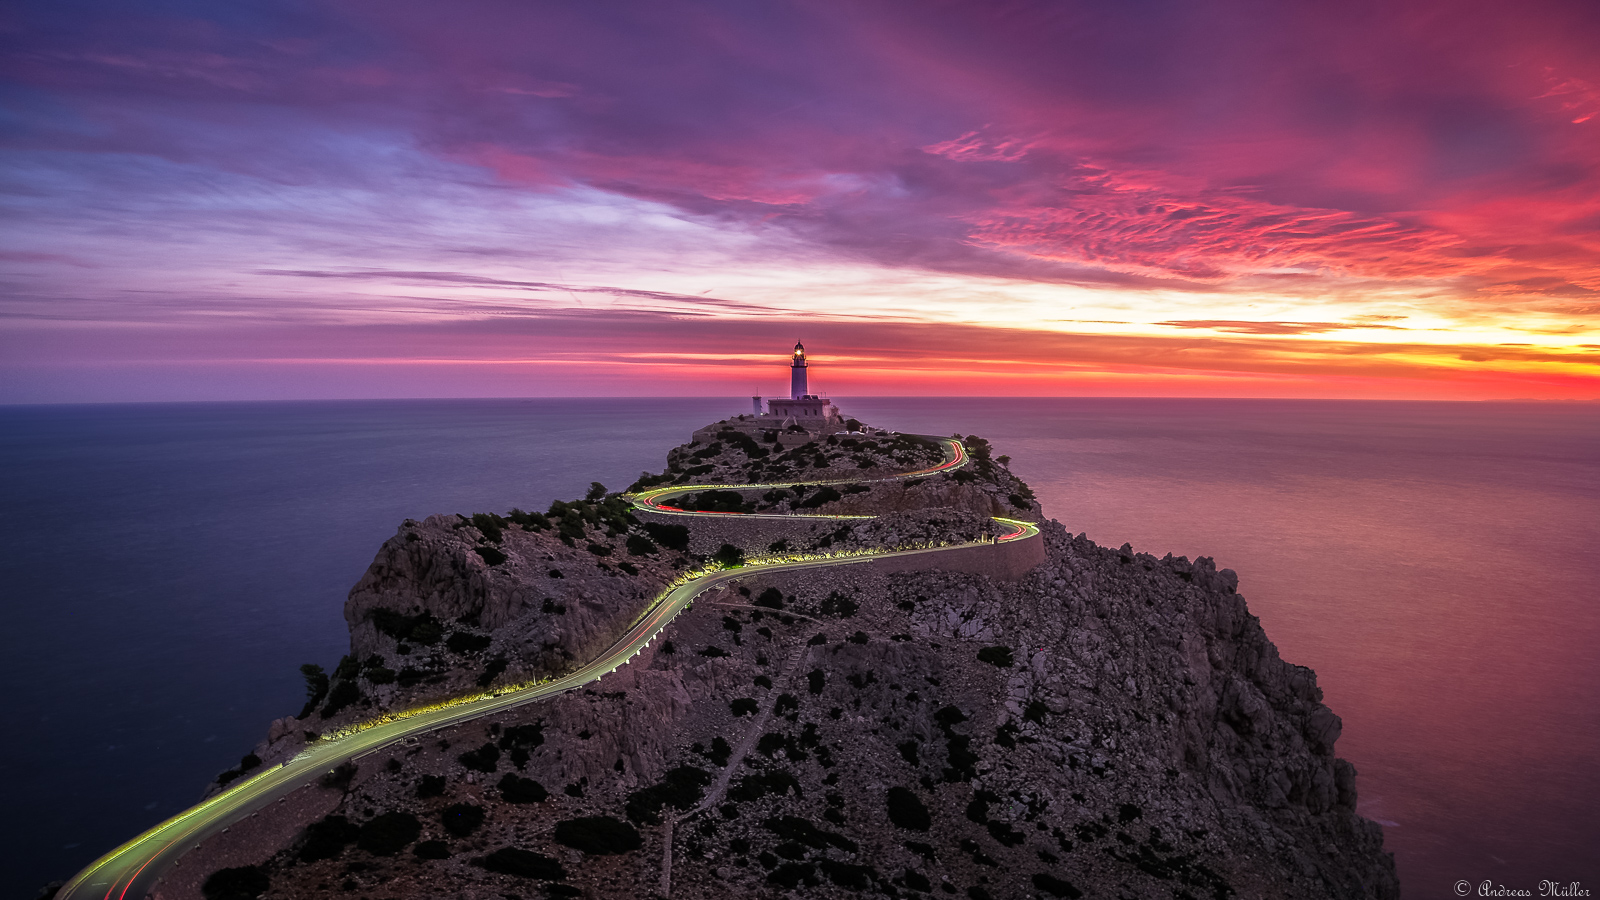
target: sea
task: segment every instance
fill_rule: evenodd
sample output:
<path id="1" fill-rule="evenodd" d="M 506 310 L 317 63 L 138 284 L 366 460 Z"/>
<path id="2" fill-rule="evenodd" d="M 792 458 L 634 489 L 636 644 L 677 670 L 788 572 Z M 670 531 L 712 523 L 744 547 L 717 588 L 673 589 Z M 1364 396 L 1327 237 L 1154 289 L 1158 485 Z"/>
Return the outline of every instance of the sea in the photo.
<path id="1" fill-rule="evenodd" d="M 1286 660 L 1315 668 L 1327 702 L 1345 723 L 1336 751 L 1358 768 L 1359 812 L 1383 824 L 1407 898 L 1454 897 L 1496 887 L 1541 896 L 1541 882 L 1600 892 L 1600 404 L 1147 399 L 847 398 L 835 402 L 862 422 L 916 433 L 984 435 L 1036 491 L 1048 515 L 1105 546 L 1212 559 L 1240 574 L 1240 591 Z M 341 604 L 382 543 L 406 517 L 543 507 L 584 493 L 593 481 L 622 489 L 700 425 L 748 410 L 748 399 L 694 398 L 205 403 L 0 407 L 0 684 L 5 685 L 0 768 L 0 897 L 26 900 L 142 830 L 196 802 L 208 780 L 253 748 L 272 719 L 298 711 L 304 698 L 301 663 L 335 664 L 348 645 Z"/>

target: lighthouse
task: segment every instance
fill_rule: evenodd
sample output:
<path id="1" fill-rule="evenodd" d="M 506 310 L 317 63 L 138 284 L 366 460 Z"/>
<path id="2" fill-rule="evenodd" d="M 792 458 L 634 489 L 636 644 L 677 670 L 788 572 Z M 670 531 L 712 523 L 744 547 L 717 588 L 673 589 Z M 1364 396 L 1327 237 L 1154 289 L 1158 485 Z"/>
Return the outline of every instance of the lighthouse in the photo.
<path id="1" fill-rule="evenodd" d="M 807 374 L 807 365 L 805 351 L 802 343 L 797 341 L 793 353 L 791 367 L 791 399 L 799 400 L 804 398 L 808 395 Z"/>

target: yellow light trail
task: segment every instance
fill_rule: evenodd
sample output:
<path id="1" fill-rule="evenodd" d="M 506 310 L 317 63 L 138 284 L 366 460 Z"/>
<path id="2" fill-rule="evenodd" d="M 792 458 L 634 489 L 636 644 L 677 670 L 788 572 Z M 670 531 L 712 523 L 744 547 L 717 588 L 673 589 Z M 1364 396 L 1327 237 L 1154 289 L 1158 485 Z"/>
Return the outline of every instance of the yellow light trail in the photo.
<path id="1" fill-rule="evenodd" d="M 592 683 L 632 660 L 702 593 L 721 584 L 754 575 L 871 562 L 879 559 L 934 553 L 966 547 L 990 545 L 989 540 L 880 550 L 777 554 L 752 558 L 743 567 L 702 569 L 678 575 L 633 622 L 623 637 L 601 656 L 565 676 L 512 686 L 393 713 L 331 731 L 282 764 L 265 769 L 124 843 L 84 869 L 57 893 L 58 900 L 141 900 L 186 851 L 338 767 L 406 739 L 564 693 Z M 777 488 L 800 484 L 849 483 L 845 480 L 758 485 L 692 485 L 646 491 L 631 497 L 639 509 L 687 515 L 716 515 L 658 509 L 645 501 L 676 493 L 713 488 Z M 936 467 L 870 481 L 905 479 L 956 469 L 969 462 L 963 446 L 954 439 L 941 439 L 947 458 Z M 995 539 L 996 543 L 1028 538 L 1040 533 L 1032 523 L 995 517 L 1014 531 Z M 860 519 L 873 517 L 810 514 L 794 518 Z"/>

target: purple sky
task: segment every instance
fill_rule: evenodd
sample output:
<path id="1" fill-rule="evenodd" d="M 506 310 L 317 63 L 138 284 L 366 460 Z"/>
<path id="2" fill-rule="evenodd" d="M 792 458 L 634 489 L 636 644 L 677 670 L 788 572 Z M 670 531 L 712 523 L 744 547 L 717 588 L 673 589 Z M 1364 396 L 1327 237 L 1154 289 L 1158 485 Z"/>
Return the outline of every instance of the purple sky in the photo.
<path id="1" fill-rule="evenodd" d="M 722 394 L 781 391 L 786 348 L 804 337 L 835 392 L 1418 397 L 1600 397 L 1600 6 L 1592 2 L 1409 3 L 555 4 L 386 3 L 13 3 L 4 10 L 0 402 L 271 397 Z"/>

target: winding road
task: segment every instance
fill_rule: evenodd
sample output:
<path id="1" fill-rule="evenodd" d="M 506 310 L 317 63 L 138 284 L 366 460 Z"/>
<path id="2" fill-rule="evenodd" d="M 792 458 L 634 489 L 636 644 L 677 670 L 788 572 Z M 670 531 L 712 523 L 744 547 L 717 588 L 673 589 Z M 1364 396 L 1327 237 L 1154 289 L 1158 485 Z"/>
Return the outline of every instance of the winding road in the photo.
<path id="1" fill-rule="evenodd" d="M 57 900 L 142 900 L 186 851 L 338 767 L 393 744 L 433 731 L 577 689 L 614 671 L 646 648 L 698 595 L 721 584 L 758 574 L 872 562 L 886 558 L 935 553 L 988 542 L 975 542 L 924 548 L 859 552 L 846 555 L 792 554 L 752 558 L 742 568 L 702 570 L 685 576 L 665 590 L 616 643 L 600 657 L 565 676 L 534 684 L 508 687 L 490 693 L 390 715 L 321 738 L 284 763 L 267 768 L 119 846 L 83 870 L 57 893 Z M 864 519 L 872 516 L 832 516 L 824 514 L 726 513 L 687 511 L 664 503 L 676 496 L 702 490 L 744 490 L 912 479 L 958 468 L 968 462 L 964 447 L 957 439 L 941 438 L 945 460 L 930 468 L 873 479 L 846 479 L 760 484 L 720 485 L 697 484 L 658 488 L 630 495 L 636 509 L 656 513 L 703 516 L 738 515 L 772 518 Z M 1029 538 L 1040 533 L 1032 523 L 995 517 L 1013 530 L 994 540 L 1006 542 Z"/>

